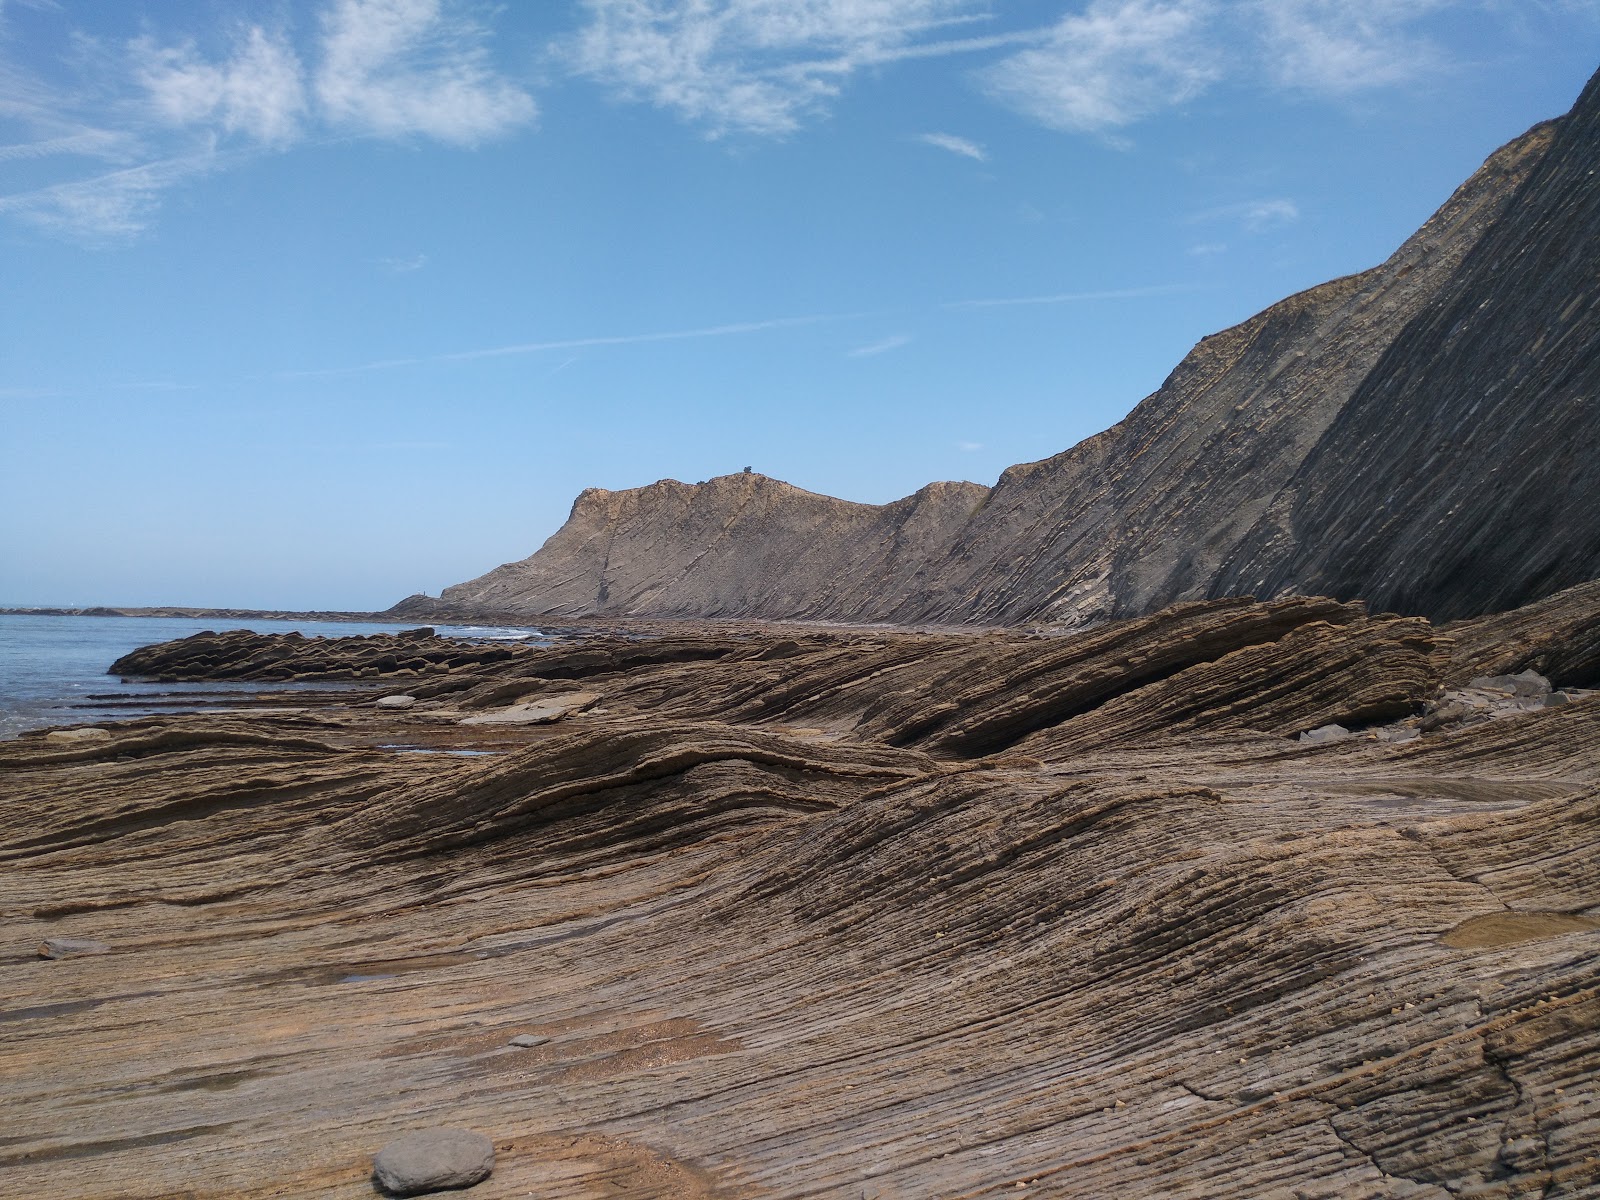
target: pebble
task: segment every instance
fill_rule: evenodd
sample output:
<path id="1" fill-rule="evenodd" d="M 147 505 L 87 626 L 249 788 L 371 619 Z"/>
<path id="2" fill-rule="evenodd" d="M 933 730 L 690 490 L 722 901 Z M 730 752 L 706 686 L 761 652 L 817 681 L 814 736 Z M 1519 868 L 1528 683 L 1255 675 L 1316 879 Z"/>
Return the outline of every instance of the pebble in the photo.
<path id="1" fill-rule="evenodd" d="M 509 1045 L 521 1048 L 528 1048 L 540 1046 L 549 1043 L 552 1039 L 546 1036 L 527 1034 L 521 1034 L 509 1039 Z"/>

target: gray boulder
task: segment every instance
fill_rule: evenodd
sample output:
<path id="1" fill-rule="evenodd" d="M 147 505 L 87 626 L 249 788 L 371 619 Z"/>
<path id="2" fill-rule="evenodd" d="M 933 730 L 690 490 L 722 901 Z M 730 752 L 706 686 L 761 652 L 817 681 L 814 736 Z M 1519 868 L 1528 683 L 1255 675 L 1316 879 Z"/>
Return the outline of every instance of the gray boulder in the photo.
<path id="1" fill-rule="evenodd" d="M 410 1196 L 436 1191 L 469 1188 L 490 1177 L 494 1164 L 494 1146 L 488 1137 L 470 1130 L 435 1128 L 410 1133 L 384 1146 L 373 1159 L 373 1176 L 378 1186 L 390 1196 Z"/>

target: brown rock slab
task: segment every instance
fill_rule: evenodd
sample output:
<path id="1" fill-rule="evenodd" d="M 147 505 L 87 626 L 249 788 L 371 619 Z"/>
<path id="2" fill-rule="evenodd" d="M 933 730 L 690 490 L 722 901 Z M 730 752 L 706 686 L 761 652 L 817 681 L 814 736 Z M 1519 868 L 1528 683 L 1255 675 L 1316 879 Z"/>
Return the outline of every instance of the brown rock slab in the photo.
<path id="1" fill-rule="evenodd" d="M 593 707 L 601 698 L 599 694 L 590 692 L 565 692 L 512 706 L 462 720 L 462 725 L 533 725 L 554 723 L 573 713 Z"/>
<path id="2" fill-rule="evenodd" d="M 47 734 L 45 740 L 53 744 L 77 745 L 108 741 L 112 738 L 111 732 L 102 728 L 89 727 L 69 730 L 53 730 Z"/>

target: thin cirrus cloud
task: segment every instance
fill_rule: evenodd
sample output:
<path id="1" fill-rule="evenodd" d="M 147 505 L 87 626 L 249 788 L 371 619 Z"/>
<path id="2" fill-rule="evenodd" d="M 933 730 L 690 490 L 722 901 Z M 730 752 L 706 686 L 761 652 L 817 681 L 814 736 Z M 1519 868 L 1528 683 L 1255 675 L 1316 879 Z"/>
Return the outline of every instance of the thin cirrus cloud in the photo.
<path id="1" fill-rule="evenodd" d="M 883 354 L 903 347 L 911 343 L 914 339 L 909 335 L 902 334 L 890 336 L 874 342 L 854 348 L 848 352 L 848 357 L 856 358 L 871 357 Z"/>
<path id="2" fill-rule="evenodd" d="M 1400 84 L 1444 66 L 1444 52 L 1430 39 L 1411 28 L 1420 19 L 1456 5 L 1454 0 L 1258 0 L 1253 7 L 1260 23 L 1258 31 L 1262 55 L 1273 82 L 1285 88 L 1335 94 Z"/>
<path id="3" fill-rule="evenodd" d="M 1046 125 L 1074 132 L 1102 132 L 1117 129 L 1196 96 L 1223 76 L 1220 58 L 1209 40 L 1207 26 L 1212 6 L 1192 0 L 1096 0 L 1083 11 L 1063 18 L 1054 28 L 1047 43 L 1020 51 L 988 69 L 982 78 L 990 94 Z"/>
<path id="4" fill-rule="evenodd" d="M 988 157 L 987 152 L 981 144 L 966 138 L 945 133 L 934 132 L 919 135 L 917 140 L 925 144 L 942 149 L 954 154 L 982 162 L 986 161 Z"/>
<path id="5" fill-rule="evenodd" d="M 1441 69 L 1449 60 L 1442 48 L 1416 26 L 1425 19 L 1465 5 L 1470 0 L 1094 0 L 1059 19 L 1041 45 L 1024 49 L 983 70 L 980 78 L 991 96 L 1048 126 L 1115 138 L 1115 131 L 1186 103 L 1225 81 L 1275 90 L 1338 96 L 1375 88 L 1399 86 Z"/>
<path id="6" fill-rule="evenodd" d="M 1268 197 L 1234 203 L 1198 212 L 1187 218 L 1189 224 L 1201 224 L 1221 221 L 1237 223 L 1250 232 L 1258 233 L 1288 225 L 1298 221 L 1301 215 L 1298 205 L 1292 199 Z"/>
<path id="7" fill-rule="evenodd" d="M 353 366 L 282 371 L 275 374 L 280 379 L 324 378 L 434 364 L 445 364 L 540 353 L 548 351 L 613 347 L 736 336 L 859 318 L 865 313 L 830 313 L 739 322 L 699 328 L 628 334 L 604 335 L 511 344 L 428 355 L 374 361 Z M 555 370 L 562 370 L 576 360 L 570 359 Z"/>
<path id="8" fill-rule="evenodd" d="M 169 188 L 212 169 L 219 160 L 214 153 L 204 152 L 143 163 L 137 166 L 108 171 L 14 195 L 0 196 L 0 215 L 10 215 L 47 230 L 94 241 L 134 235 L 143 230 Z"/>
<path id="9" fill-rule="evenodd" d="M 987 17 L 987 6 L 976 0 L 701 0 L 689 4 L 662 0 L 584 0 L 588 21 L 571 42 L 570 59 L 576 72 L 635 99 L 667 109 L 716 136 L 732 133 L 786 135 L 840 92 L 845 81 L 860 69 L 905 58 L 956 54 L 997 43 L 995 38 L 950 36 Z"/>
<path id="10" fill-rule="evenodd" d="M 424 138 L 468 148 L 528 125 L 536 116 L 535 102 L 523 87 L 497 71 L 489 55 L 489 33 L 459 0 L 327 0 L 296 42 L 290 29 L 253 24 L 233 28 L 226 53 L 206 54 L 193 39 L 171 42 L 146 34 L 114 53 L 100 46 L 96 62 L 121 74 L 98 89 L 121 88 L 118 98 L 87 117 L 75 111 L 83 102 L 11 71 L 0 95 L 0 110 L 35 133 L 31 140 L 0 148 L 0 159 L 87 157 L 117 164 L 118 170 L 86 172 L 31 191 L 0 197 L 0 212 L 58 233 L 94 241 L 136 234 L 148 225 L 165 191 L 252 153 L 285 150 L 307 138 L 350 135 L 388 139 Z"/>
<path id="11" fill-rule="evenodd" d="M 940 306 L 946 310 L 955 311 L 1001 307 L 1051 305 L 1153 297 L 1195 290 L 1194 285 L 1184 284 L 1163 284 L 1141 287 L 1094 291 L 1079 291 L 1017 297 L 987 298 L 948 302 Z"/>
<path id="12" fill-rule="evenodd" d="M 978 57 L 974 78 L 991 98 L 1048 127 L 1120 141 L 1119 130 L 1188 102 L 1223 82 L 1332 96 L 1402 84 L 1443 65 L 1447 57 L 1417 26 L 1419 21 L 1473 0 L 1075 0 L 1061 3 L 1052 23 L 996 32 L 993 6 L 976 0 L 628 0 L 584 0 L 585 22 L 564 48 L 569 68 L 628 99 L 653 104 L 717 136 L 736 133 L 783 137 L 826 109 L 856 73 L 907 59 L 952 56 Z M 968 156 L 965 139 L 934 133 L 919 139 Z"/>

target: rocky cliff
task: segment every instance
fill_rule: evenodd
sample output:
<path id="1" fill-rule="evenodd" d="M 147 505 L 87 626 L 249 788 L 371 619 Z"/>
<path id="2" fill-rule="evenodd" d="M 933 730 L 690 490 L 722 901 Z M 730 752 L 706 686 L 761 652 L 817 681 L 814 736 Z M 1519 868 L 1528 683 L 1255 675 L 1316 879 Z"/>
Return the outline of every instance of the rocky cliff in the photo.
<path id="1" fill-rule="evenodd" d="M 567 524 L 532 557 L 445 591 L 444 605 L 525 613 L 791 617 L 910 622 L 1084 623 L 1145 613 L 1175 601 L 1230 595 L 1326 594 L 1442 619 L 1506 609 L 1600 574 L 1600 522 L 1591 503 L 1600 471 L 1600 415 L 1596 411 L 1600 198 L 1592 168 L 1600 141 L 1600 83 L 1592 81 L 1568 117 L 1538 126 L 1500 150 L 1385 264 L 1301 293 L 1197 345 L 1158 390 L 1115 427 L 1053 458 L 1008 469 L 994 488 L 939 483 L 885 507 L 835 501 L 752 475 L 581 495 Z"/>

